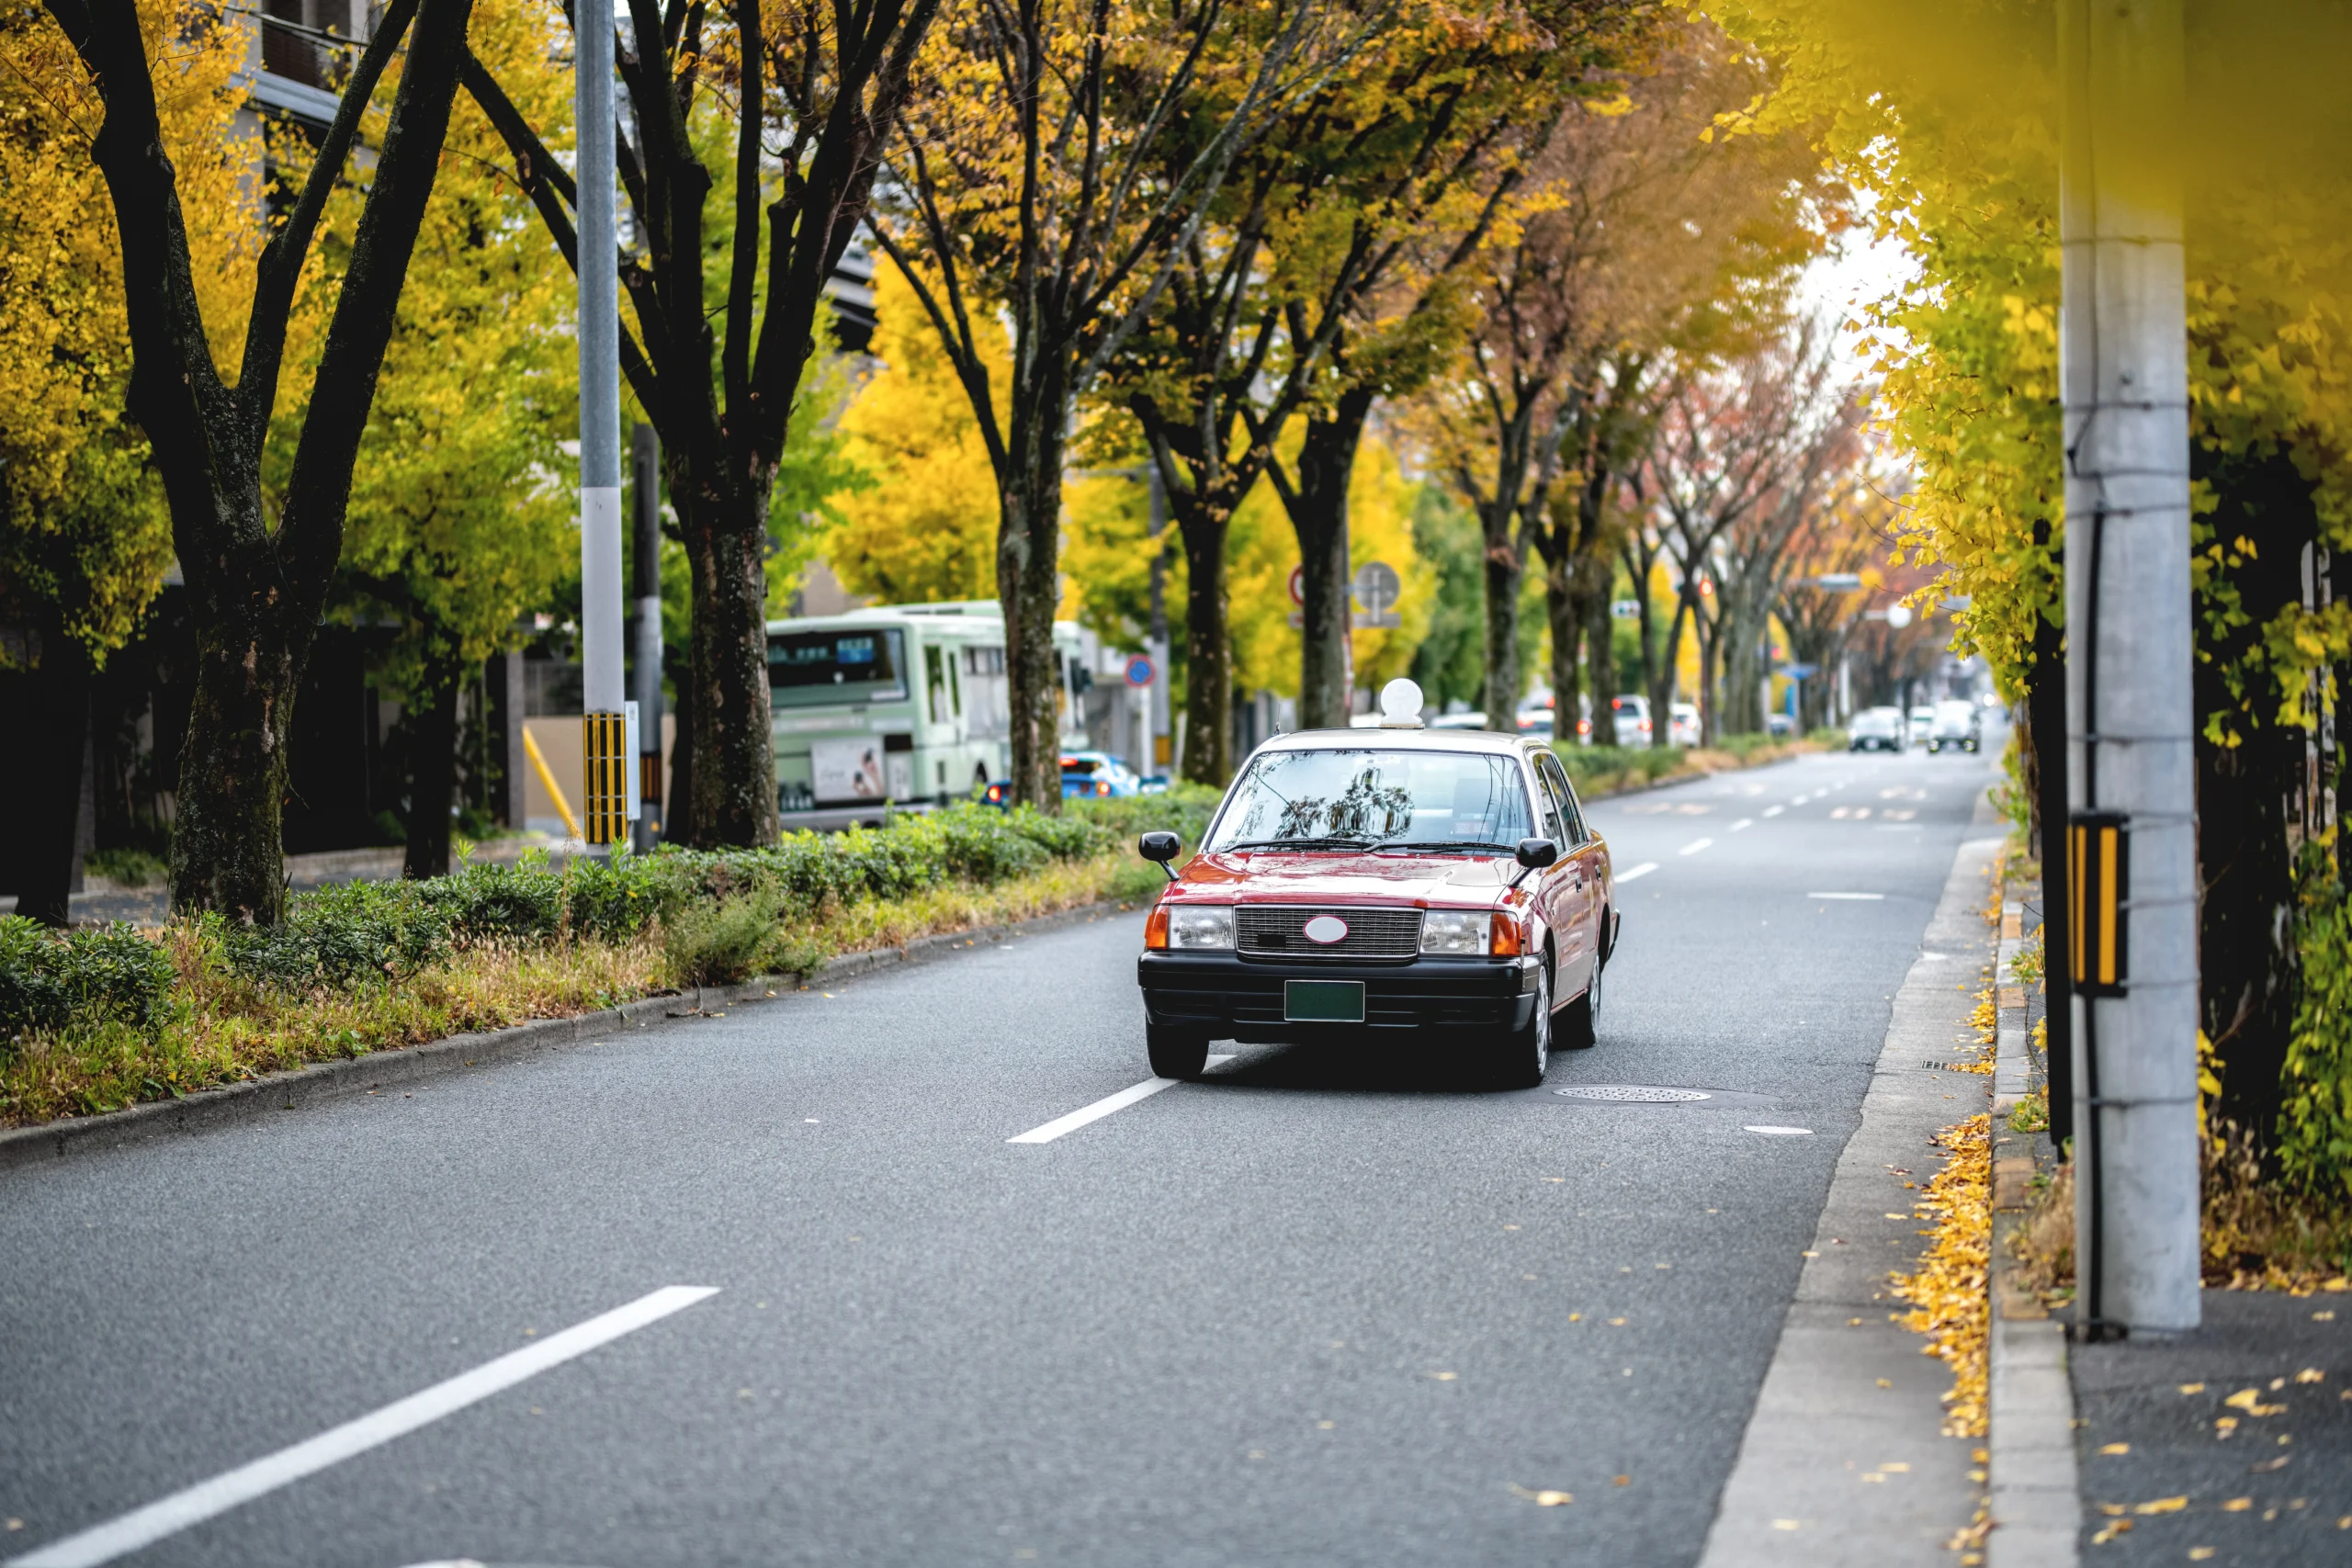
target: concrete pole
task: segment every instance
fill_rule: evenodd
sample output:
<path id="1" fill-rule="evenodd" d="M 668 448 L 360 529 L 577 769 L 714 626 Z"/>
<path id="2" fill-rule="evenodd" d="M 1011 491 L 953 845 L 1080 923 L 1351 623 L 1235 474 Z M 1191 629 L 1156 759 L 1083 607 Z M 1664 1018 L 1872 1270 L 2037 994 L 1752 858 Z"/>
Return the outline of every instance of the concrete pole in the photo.
<path id="1" fill-rule="evenodd" d="M 584 833 L 590 843 L 613 843 L 625 836 L 628 770 L 636 764 L 626 753 L 621 573 L 621 496 L 618 395 L 613 0 L 580 0 L 576 14 L 577 211 L 579 232 L 578 297 L 582 486 L 582 617 L 584 705 Z"/>
<path id="2" fill-rule="evenodd" d="M 660 443 L 654 426 L 640 422 L 634 427 L 632 452 L 633 507 L 632 547 L 636 623 L 634 687 L 639 716 L 638 768 L 640 811 L 633 836 L 634 848 L 648 853 L 659 843 L 663 812 L 662 728 L 664 636 L 661 592 Z"/>
<path id="3" fill-rule="evenodd" d="M 2199 1182 L 2196 1126 L 2198 886 L 2194 809 L 2191 588 L 2182 200 L 2177 139 L 2185 111 L 2182 0 L 2063 0 L 2060 11 L 2063 295 L 2061 363 L 2067 463 L 2064 490 L 2069 811 L 2121 815 L 2128 840 L 2119 994 L 2074 997 L 2078 1322 L 2089 1335 L 2185 1333 L 2199 1324 Z"/>

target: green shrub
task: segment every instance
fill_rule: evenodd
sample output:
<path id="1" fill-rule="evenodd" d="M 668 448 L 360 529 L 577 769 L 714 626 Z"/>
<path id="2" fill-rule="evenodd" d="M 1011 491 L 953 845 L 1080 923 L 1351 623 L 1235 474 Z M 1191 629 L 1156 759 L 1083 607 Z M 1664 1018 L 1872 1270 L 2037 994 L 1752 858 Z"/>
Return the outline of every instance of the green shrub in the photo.
<path id="1" fill-rule="evenodd" d="M 2283 1068 L 2282 1110 L 2276 1143 L 2279 1168 L 2292 1184 L 2341 1203 L 2352 1199 L 2352 905 L 2335 874 L 2330 845 L 2324 842 L 2306 847 L 2300 870 L 2301 892 L 2296 940 L 2301 968 L 2296 1014 Z"/>
<path id="2" fill-rule="evenodd" d="M 11 1038 L 31 1030 L 54 1031 L 85 1024 L 118 1022 L 151 1036 L 168 1015 L 174 972 L 168 954 L 131 926 L 119 922 L 54 932 L 25 918 L 0 916 L 0 1035 Z"/>
<path id="3" fill-rule="evenodd" d="M 680 911 L 664 931 L 664 945 L 673 982 L 683 987 L 738 983 L 759 971 L 761 952 L 775 929 L 778 897 L 773 891 L 754 891 L 736 895 L 715 904 L 696 904 Z"/>

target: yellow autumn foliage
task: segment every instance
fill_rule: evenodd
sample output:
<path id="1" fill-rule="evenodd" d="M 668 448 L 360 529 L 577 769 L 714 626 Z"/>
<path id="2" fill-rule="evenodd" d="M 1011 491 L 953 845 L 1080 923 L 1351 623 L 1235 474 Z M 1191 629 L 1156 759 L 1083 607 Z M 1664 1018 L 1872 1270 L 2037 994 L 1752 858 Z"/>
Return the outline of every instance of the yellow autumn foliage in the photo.
<path id="1" fill-rule="evenodd" d="M 995 475 L 970 402 L 913 290 L 894 265 L 877 265 L 875 282 L 877 323 L 870 350 L 881 364 L 857 391 L 841 419 L 844 457 L 867 474 L 872 487 L 844 496 L 837 502 L 843 520 L 831 530 L 821 548 L 833 570 L 849 590 L 888 604 L 995 598 L 999 504 Z M 1000 408 L 1011 382 L 1008 353 L 1001 338 L 989 338 L 990 380 Z"/>
<path id="2" fill-rule="evenodd" d="M 119 239 L 107 186 L 88 152 L 105 107 L 62 33 L 43 9 L 15 6 L 0 21 L 0 613 L 24 625 L 51 619 L 97 659 L 127 641 L 160 587 L 172 553 L 168 513 L 146 463 L 146 443 L 124 413 L 130 360 Z M 245 186 L 260 150 L 237 126 L 248 35 L 212 7 L 180 0 L 139 0 L 165 149 L 173 160 L 193 264 L 190 270 L 218 362 L 234 367 L 262 231 Z M 0 664 L 28 651 L 0 649 Z"/>

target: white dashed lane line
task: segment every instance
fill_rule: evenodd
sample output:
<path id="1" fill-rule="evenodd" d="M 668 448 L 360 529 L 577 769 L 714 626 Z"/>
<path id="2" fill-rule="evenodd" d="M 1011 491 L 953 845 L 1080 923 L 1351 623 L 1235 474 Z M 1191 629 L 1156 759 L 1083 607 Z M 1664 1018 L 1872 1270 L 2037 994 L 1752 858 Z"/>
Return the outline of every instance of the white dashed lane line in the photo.
<path id="1" fill-rule="evenodd" d="M 1658 869 L 1658 863 L 1647 862 L 1636 865 L 1625 871 L 1616 874 L 1613 879 L 1616 884 L 1622 884 L 1633 881 L 1646 875 Z"/>
<path id="2" fill-rule="evenodd" d="M 1769 818 L 1781 814 L 1785 809 L 1784 806 L 1775 805 L 1765 809 L 1761 815 Z"/>
<path id="3" fill-rule="evenodd" d="M 1011 1144 L 1046 1144 L 1172 1087 L 1183 1080 L 1155 1077 L 1007 1140 Z M 1232 1060 L 1233 1054 L 1210 1055 L 1206 1065 L 1215 1066 Z"/>
<path id="4" fill-rule="evenodd" d="M 1683 846 L 1678 852 L 1682 855 L 1693 854 L 1711 847 L 1714 841 L 1712 838 L 1702 838 Z"/>
<path id="5" fill-rule="evenodd" d="M 1753 826 L 1753 818 L 1742 818 L 1730 823 L 1729 831 L 1739 831 Z"/>

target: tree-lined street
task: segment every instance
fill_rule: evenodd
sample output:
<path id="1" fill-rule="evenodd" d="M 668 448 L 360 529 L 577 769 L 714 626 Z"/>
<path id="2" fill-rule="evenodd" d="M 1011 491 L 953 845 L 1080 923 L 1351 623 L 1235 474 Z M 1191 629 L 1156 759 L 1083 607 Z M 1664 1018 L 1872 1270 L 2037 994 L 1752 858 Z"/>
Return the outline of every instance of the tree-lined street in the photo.
<path id="1" fill-rule="evenodd" d="M 125 1559 L 130 1562 L 390 1565 L 469 1556 L 489 1563 L 1453 1562 L 1697 1562 L 1905 976 L 1992 772 L 1985 758 L 1829 756 L 1596 805 L 1623 880 L 1624 933 L 1597 1050 L 1559 1058 L 1540 1089 L 1482 1093 L 1420 1046 L 1385 1058 L 1262 1047 L 1041 1145 L 1006 1141 L 1142 1080 L 1134 913 L 469 1076 L 7 1174 L 0 1250 L 49 1263 L 0 1283 L 0 1337 L 16 1349 L 0 1397 L 0 1504 L 28 1547 L 93 1526 L 669 1285 L 717 1286 L 718 1294 L 494 1397 Z M 1716 1090 L 1704 1103 L 1614 1104 L 1558 1092 L 1605 1084 Z M 1903 1261 L 1917 1245 L 1909 1218 L 1850 1241 Z M 1908 1354 L 1930 1416 L 1944 1369 Z M 1885 1483 L 1934 1485 L 1932 1450 Z M 1954 1074 L 1954 1119 L 1982 1084 Z"/>

